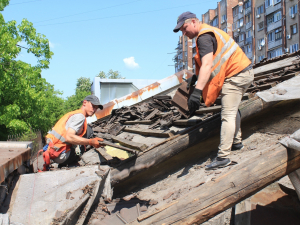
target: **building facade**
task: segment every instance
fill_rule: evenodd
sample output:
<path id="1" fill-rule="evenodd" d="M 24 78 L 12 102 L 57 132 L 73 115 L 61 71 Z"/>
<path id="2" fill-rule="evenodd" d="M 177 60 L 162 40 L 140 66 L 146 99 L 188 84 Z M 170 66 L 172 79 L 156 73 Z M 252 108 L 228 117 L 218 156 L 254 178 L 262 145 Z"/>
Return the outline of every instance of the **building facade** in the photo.
<path id="1" fill-rule="evenodd" d="M 202 22 L 218 28 L 228 33 L 236 42 L 240 46 L 247 56 L 254 64 L 266 59 L 277 57 L 283 54 L 296 52 L 299 48 L 300 37 L 299 34 L 299 25 L 300 19 L 298 9 L 299 0 L 221 0 L 217 5 L 215 9 L 210 9 L 199 18 Z M 175 60 L 175 71 L 178 72 L 184 68 L 195 72 L 195 63 L 193 58 L 196 53 L 196 47 L 195 40 L 190 40 L 190 44 L 188 47 L 180 46 L 182 50 L 177 49 L 177 52 L 181 52 L 184 59 L 184 65 L 179 65 Z M 185 42 L 189 42 L 183 39 L 185 37 L 179 37 Z M 190 53 L 189 46 L 191 46 L 191 55 Z"/>

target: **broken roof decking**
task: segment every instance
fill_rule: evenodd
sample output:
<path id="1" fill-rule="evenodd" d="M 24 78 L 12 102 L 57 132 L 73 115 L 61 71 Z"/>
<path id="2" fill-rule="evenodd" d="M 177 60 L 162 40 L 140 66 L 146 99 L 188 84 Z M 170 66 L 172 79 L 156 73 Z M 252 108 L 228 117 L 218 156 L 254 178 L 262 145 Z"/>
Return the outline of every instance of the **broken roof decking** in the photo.
<path id="1" fill-rule="evenodd" d="M 0 142 L 0 156 L 1 154 L 0 163 L 0 182 L 1 184 L 10 173 L 11 173 L 25 162 L 29 160 L 31 156 L 31 142 Z"/>
<path id="2" fill-rule="evenodd" d="M 123 106 L 129 106 L 143 101 L 155 95 L 168 90 L 175 87 L 181 83 L 182 83 L 184 77 L 186 79 L 193 75 L 190 71 L 185 70 L 177 73 L 154 83 L 148 86 L 130 94 L 118 99 L 116 99 L 103 105 L 103 110 L 98 110 L 95 114 L 98 120 L 99 119 L 100 119 L 110 115 L 113 109 L 121 108 Z"/>
<path id="3" fill-rule="evenodd" d="M 199 110 L 211 110 L 211 112 L 206 112 L 203 114 L 194 116 L 193 118 L 183 120 L 183 119 L 176 120 L 168 129 L 173 132 L 171 137 L 154 137 L 154 132 L 148 130 L 149 124 L 152 121 L 144 120 L 139 125 L 139 120 L 130 121 L 124 123 L 127 129 L 120 130 L 120 134 L 116 137 L 125 138 L 130 135 L 134 135 L 131 141 L 147 145 L 148 148 L 139 153 L 137 157 L 131 157 L 115 167 L 112 171 L 112 180 L 114 184 L 130 177 L 150 167 L 157 165 L 178 153 L 206 139 L 217 132 L 220 127 L 220 106 L 205 108 Z M 263 70 L 259 67 L 254 69 L 255 75 L 255 81 L 249 88 L 240 106 L 242 117 L 244 119 L 276 103 L 277 102 L 266 103 L 252 93 L 255 92 L 264 90 L 274 86 L 280 82 L 298 75 L 299 67 L 300 63 L 297 57 L 294 56 L 289 58 L 285 59 L 285 64 L 270 61 L 264 65 L 267 69 Z M 150 133 L 147 136 L 142 133 L 136 134 L 132 132 L 138 127 Z M 131 126 L 135 129 L 130 129 Z"/>

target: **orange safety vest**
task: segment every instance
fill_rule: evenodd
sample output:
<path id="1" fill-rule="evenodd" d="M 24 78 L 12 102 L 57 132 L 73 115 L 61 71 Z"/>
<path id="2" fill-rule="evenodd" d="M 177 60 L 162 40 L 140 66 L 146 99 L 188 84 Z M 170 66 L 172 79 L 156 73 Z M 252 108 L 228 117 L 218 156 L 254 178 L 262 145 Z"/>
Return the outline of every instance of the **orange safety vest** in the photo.
<path id="1" fill-rule="evenodd" d="M 205 104 L 208 107 L 212 105 L 218 97 L 223 85 L 225 78 L 228 78 L 237 74 L 243 70 L 252 63 L 251 62 L 238 45 L 228 34 L 221 30 L 217 28 L 210 26 L 206 24 L 201 24 L 199 33 L 197 39 L 201 35 L 208 32 L 213 32 L 217 42 L 217 49 L 213 57 L 212 69 L 211 74 L 209 80 L 204 88 L 202 93 Z M 201 64 L 197 40 L 196 43 L 196 49 L 197 53 L 194 58 L 196 67 L 196 75 L 199 75 Z"/>
<path id="2" fill-rule="evenodd" d="M 48 149 L 43 153 L 43 157 L 46 164 L 49 165 L 50 163 L 50 159 L 52 159 L 56 158 L 65 150 L 66 152 L 70 151 L 72 144 L 66 142 L 65 137 L 66 139 L 66 134 L 67 130 L 65 128 L 67 121 L 72 115 L 80 113 L 83 114 L 82 110 L 80 109 L 68 113 L 63 116 L 55 125 L 50 133 L 46 135 L 46 138 L 48 138 L 52 141 L 50 141 Z M 86 133 L 87 127 L 87 121 L 85 118 L 85 120 L 82 133 L 77 135 L 81 137 Z"/>

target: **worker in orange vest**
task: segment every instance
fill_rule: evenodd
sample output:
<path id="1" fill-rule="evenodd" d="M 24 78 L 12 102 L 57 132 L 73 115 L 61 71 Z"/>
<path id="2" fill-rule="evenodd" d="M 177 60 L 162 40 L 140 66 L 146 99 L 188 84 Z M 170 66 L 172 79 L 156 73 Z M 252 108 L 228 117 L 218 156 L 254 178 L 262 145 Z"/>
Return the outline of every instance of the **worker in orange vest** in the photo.
<path id="1" fill-rule="evenodd" d="M 92 130 L 87 124 L 86 118 L 93 115 L 98 109 L 102 110 L 103 106 L 101 105 L 99 100 L 96 96 L 92 95 L 85 96 L 85 98 L 80 109 L 70 112 L 65 115 L 56 123 L 51 132 L 49 132 L 46 136 L 48 147 L 46 147 L 43 156 L 45 164 L 43 170 L 46 170 L 50 163 L 50 159 L 57 163 L 61 166 L 65 166 L 75 162 L 79 160 L 80 151 L 77 145 L 90 145 L 96 148 L 98 148 L 105 145 L 100 143 L 104 139 L 98 138 L 87 139 L 92 136 Z M 87 133 L 91 133 L 87 135 Z"/>
<path id="2" fill-rule="evenodd" d="M 211 163 L 204 168 L 211 169 L 228 166 L 232 162 L 228 157 L 230 154 L 231 150 L 238 150 L 243 148 L 240 125 L 240 116 L 238 110 L 239 105 L 243 95 L 254 79 L 254 75 L 251 62 L 247 57 L 239 46 L 226 32 L 215 27 L 210 26 L 199 21 L 194 13 L 188 12 L 184 12 L 178 17 L 176 26 L 174 32 L 182 31 L 182 34 L 186 36 L 190 39 L 196 38 L 196 49 L 197 53 L 194 58 L 196 67 L 196 73 L 188 79 L 188 87 L 197 83 L 193 92 L 188 100 L 188 105 L 191 116 L 199 108 L 202 99 L 207 107 L 211 106 L 220 94 L 222 107 L 221 112 L 221 119 L 222 123 L 221 127 L 220 142 L 218 149 L 218 155 Z"/>

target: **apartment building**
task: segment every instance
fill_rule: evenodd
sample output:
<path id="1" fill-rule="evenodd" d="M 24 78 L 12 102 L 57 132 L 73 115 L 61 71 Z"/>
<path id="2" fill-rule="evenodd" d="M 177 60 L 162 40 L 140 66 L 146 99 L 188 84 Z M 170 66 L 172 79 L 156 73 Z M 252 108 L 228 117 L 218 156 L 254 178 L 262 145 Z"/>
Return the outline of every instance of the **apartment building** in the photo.
<path id="1" fill-rule="evenodd" d="M 266 44 L 267 36 L 266 38 L 265 27 L 265 6 L 264 4 L 265 0 L 256 0 L 255 15 L 255 20 L 254 18 L 255 23 L 255 27 L 254 28 L 255 32 L 254 34 L 256 42 L 256 48 L 254 48 L 255 54 L 255 61 L 256 63 L 259 62 L 266 57 L 267 51 Z"/>
<path id="2" fill-rule="evenodd" d="M 299 49 L 299 22 L 298 3 L 297 1 L 293 0 L 286 0 L 285 3 L 286 14 L 285 18 L 286 18 L 285 22 L 286 38 L 285 52 L 293 53 Z"/>
<path id="3" fill-rule="evenodd" d="M 173 60 L 175 63 L 175 72 L 178 72 L 185 69 L 192 71 L 193 71 L 193 57 L 192 40 L 185 36 L 180 36 L 179 39 L 178 44 L 175 50 L 177 51 L 175 57 L 174 55 Z"/>

